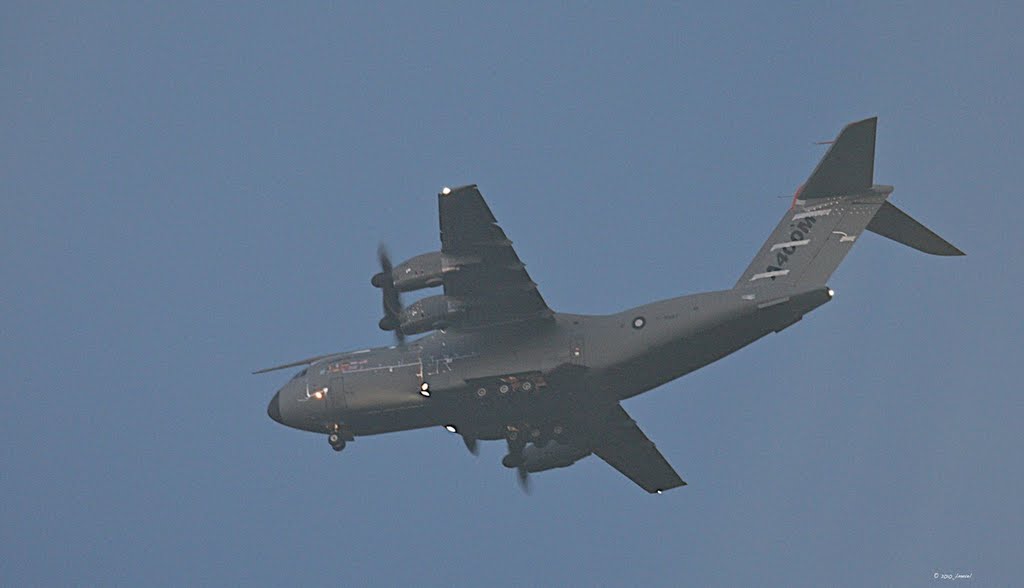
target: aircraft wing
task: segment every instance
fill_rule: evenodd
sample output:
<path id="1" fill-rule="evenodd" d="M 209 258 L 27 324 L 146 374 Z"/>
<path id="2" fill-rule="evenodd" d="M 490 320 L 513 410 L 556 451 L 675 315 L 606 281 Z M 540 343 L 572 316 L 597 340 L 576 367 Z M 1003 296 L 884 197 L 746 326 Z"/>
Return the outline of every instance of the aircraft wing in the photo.
<path id="1" fill-rule="evenodd" d="M 469 327 L 500 323 L 549 318 L 553 313 L 543 299 L 504 232 L 500 227 L 477 187 L 471 185 L 452 189 L 447 188 L 438 195 L 442 253 L 449 259 L 457 260 L 458 270 L 444 273 L 443 282 L 445 295 L 463 298 L 472 301 L 469 317 L 466 322 Z"/>
<path id="2" fill-rule="evenodd" d="M 594 448 L 594 453 L 624 475 L 648 492 L 653 493 L 681 486 L 686 485 L 670 464 L 621 406 L 617 405 L 610 414 L 607 429 L 599 436 L 599 440 Z"/>

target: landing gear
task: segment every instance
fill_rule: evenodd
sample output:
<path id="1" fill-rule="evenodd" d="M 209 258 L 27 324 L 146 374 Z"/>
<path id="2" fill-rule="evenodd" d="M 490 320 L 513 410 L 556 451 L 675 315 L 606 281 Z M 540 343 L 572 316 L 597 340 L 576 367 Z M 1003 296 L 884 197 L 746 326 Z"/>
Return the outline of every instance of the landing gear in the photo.
<path id="1" fill-rule="evenodd" d="M 478 384 L 474 391 L 477 399 L 482 401 L 492 398 L 498 398 L 508 400 L 517 400 L 529 398 L 534 398 L 536 394 L 546 387 L 547 383 L 539 372 L 530 372 L 514 375 L 500 376 Z"/>
<path id="2" fill-rule="evenodd" d="M 334 451 L 339 452 L 343 450 L 346 445 L 346 441 L 339 432 L 333 432 L 328 435 L 328 441 L 331 447 Z"/>
<path id="3" fill-rule="evenodd" d="M 563 442 L 566 435 L 566 431 L 564 426 L 560 424 L 556 424 L 551 428 L 552 437 L 555 441 L 559 442 Z"/>

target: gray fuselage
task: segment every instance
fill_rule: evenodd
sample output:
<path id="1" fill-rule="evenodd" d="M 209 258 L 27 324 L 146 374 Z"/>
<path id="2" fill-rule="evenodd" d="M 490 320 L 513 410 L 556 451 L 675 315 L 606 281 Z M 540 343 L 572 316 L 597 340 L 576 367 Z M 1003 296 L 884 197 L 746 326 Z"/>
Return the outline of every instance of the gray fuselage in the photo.
<path id="1" fill-rule="evenodd" d="M 340 428 L 347 438 L 447 424 L 480 439 L 503 439 L 508 421 L 583 423 L 596 409 L 642 393 L 709 364 L 770 333 L 782 330 L 831 298 L 828 288 L 820 288 L 761 300 L 748 291 L 738 289 L 690 295 L 651 303 L 614 314 L 597 316 L 556 313 L 549 321 L 468 331 L 438 331 L 405 345 L 337 354 L 311 364 L 280 389 L 274 399 L 281 424 L 322 433 Z M 501 393 L 532 377 L 538 400 L 525 403 L 504 402 Z"/>

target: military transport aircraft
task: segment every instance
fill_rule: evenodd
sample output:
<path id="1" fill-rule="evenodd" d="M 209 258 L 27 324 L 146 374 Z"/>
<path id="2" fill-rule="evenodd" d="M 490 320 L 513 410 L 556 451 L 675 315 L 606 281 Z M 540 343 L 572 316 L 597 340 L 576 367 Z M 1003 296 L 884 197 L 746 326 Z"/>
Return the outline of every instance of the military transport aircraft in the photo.
<path id="1" fill-rule="evenodd" d="M 333 450 L 340 451 L 355 437 L 437 426 L 459 435 L 475 455 L 479 440 L 504 440 L 509 448 L 502 464 L 516 470 L 525 489 L 530 473 L 565 467 L 594 453 L 651 494 L 686 484 L 619 403 L 709 364 L 769 334 L 782 331 L 834 297 L 826 282 L 865 229 L 932 255 L 964 254 L 887 201 L 893 187 L 873 184 L 876 117 L 846 125 L 795 197 L 791 206 L 732 289 L 677 297 L 602 316 L 559 313 L 549 308 L 475 185 L 443 189 L 438 196 L 441 250 L 419 255 L 393 267 L 385 250 L 379 252 L 382 269 L 370 282 L 382 291 L 384 315 L 378 326 L 396 334 L 395 346 L 319 356 L 255 372 L 305 366 L 273 396 L 267 411 L 272 420 L 293 428 L 324 434 Z M 443 295 L 428 296 L 403 308 L 399 293 L 434 287 L 443 287 Z M 427 336 L 407 342 L 404 337 L 423 333 Z"/>

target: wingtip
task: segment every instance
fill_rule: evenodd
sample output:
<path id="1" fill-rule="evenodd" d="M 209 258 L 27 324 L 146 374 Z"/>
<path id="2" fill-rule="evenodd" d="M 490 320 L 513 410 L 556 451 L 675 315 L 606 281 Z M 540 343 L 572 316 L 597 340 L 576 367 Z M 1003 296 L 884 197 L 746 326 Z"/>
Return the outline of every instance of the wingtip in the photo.
<path id="1" fill-rule="evenodd" d="M 954 245 L 945 240 L 940 238 L 944 246 L 945 246 L 941 252 L 937 252 L 938 255 L 954 257 L 964 256 L 968 255 L 966 253 Z"/>

